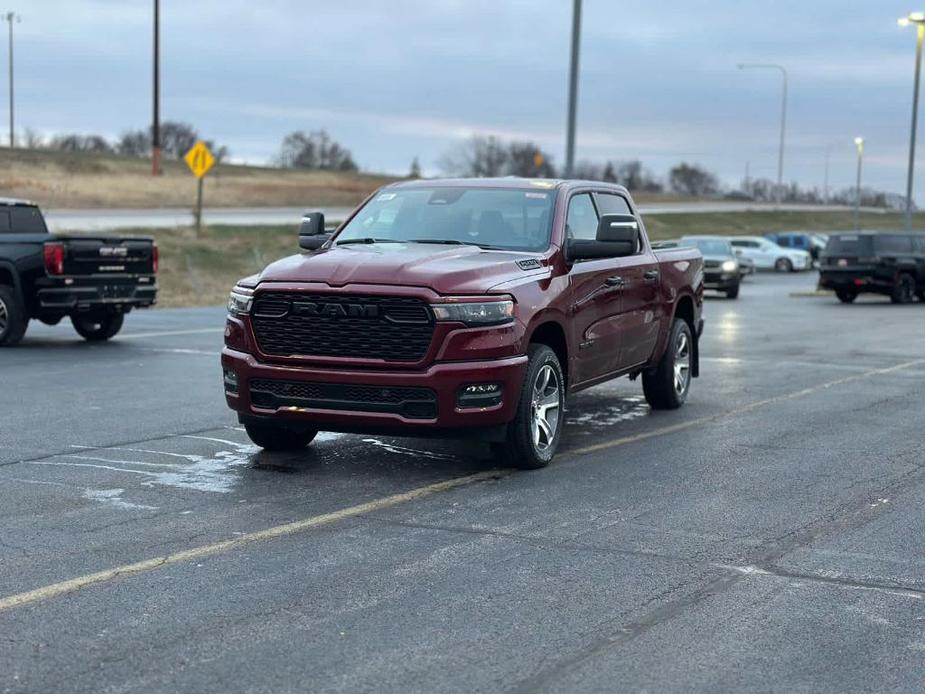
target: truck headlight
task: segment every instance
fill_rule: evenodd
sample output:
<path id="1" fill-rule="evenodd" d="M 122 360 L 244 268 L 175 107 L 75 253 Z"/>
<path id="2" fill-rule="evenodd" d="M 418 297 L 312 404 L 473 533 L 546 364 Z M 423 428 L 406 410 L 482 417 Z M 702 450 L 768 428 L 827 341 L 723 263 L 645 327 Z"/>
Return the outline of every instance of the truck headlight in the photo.
<path id="1" fill-rule="evenodd" d="M 737 270 L 737 265 L 736 261 L 730 260 L 726 260 L 728 261 L 723 262 L 721 268 L 723 272 L 733 272 Z"/>
<path id="2" fill-rule="evenodd" d="M 444 321 L 462 322 L 468 325 L 497 325 L 512 322 L 514 303 L 510 300 L 499 300 L 479 302 L 458 301 L 459 302 L 434 304 L 431 307 L 437 321 Z"/>
<path id="3" fill-rule="evenodd" d="M 230 293 L 228 301 L 227 308 L 229 314 L 235 316 L 247 315 L 250 311 L 253 300 L 252 294 L 245 294 L 241 289 L 237 287 Z"/>

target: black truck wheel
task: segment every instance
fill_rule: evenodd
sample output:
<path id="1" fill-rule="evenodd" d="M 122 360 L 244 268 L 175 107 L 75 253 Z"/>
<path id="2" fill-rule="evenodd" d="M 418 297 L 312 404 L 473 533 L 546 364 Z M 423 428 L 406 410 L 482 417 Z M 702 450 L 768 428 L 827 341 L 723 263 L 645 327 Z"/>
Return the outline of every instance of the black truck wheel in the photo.
<path id="1" fill-rule="evenodd" d="M 840 302 L 848 304 L 853 303 L 856 299 L 859 294 L 855 291 L 848 289 L 837 289 L 835 293 Z"/>
<path id="2" fill-rule="evenodd" d="M 514 419 L 508 426 L 505 442 L 493 446 L 493 450 L 503 464 L 525 469 L 536 469 L 544 467 L 550 463 L 560 442 L 564 418 L 565 380 L 557 355 L 550 347 L 540 344 L 531 344 L 528 350 L 529 357 L 527 371 L 519 395 L 518 408 Z"/>
<path id="3" fill-rule="evenodd" d="M 642 376 L 644 396 L 652 409 L 677 409 L 683 405 L 689 393 L 693 365 L 694 343 L 690 328 L 685 320 L 675 319 L 669 337 L 665 352 L 656 368 L 649 371 L 644 371 Z"/>
<path id="4" fill-rule="evenodd" d="M 17 297 L 13 288 L 5 285 L 0 285 L 0 346 L 14 346 L 22 340 L 28 325 L 28 319 L 24 307 Z"/>
<path id="5" fill-rule="evenodd" d="M 118 313 L 106 313 L 108 314 L 84 315 L 71 316 L 71 321 L 77 333 L 90 342 L 105 341 L 116 335 L 121 330 L 124 320 L 124 314 Z"/>
<path id="6" fill-rule="evenodd" d="M 916 288 L 916 282 L 914 277 L 908 273 L 904 272 L 899 274 L 894 285 L 891 297 L 892 304 L 907 304 L 913 302 Z"/>
<path id="7" fill-rule="evenodd" d="M 269 451 L 294 451 L 303 449 L 310 444 L 317 434 L 317 430 L 272 422 L 249 422 L 244 424 L 246 432 L 253 443 Z"/>

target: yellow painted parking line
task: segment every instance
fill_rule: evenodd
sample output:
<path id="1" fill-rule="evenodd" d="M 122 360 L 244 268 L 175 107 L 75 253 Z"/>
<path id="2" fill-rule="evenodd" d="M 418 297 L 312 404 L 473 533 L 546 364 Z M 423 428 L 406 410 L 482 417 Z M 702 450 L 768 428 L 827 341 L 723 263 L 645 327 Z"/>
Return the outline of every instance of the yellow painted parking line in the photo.
<path id="1" fill-rule="evenodd" d="M 175 564 L 203 558 L 254 543 L 290 535 L 342 520 L 387 508 L 456 488 L 491 479 L 499 479 L 511 474 L 511 470 L 492 470 L 443 481 L 340 510 L 242 535 L 234 538 L 86 575 L 0 599 L 0 611 L 58 596 L 118 578 L 137 574 Z"/>
<path id="2" fill-rule="evenodd" d="M 117 336 L 114 340 L 120 340 L 146 338 L 164 337 L 190 335 L 199 334 L 220 333 L 224 333 L 224 328 L 205 328 L 201 329 L 195 329 L 136 333 L 127 333 Z"/>
<path id="3" fill-rule="evenodd" d="M 396 506 L 418 499 L 483 481 L 503 478 L 515 472 L 509 469 L 487 471 L 446 480 L 336 511 L 249 533 L 230 539 L 90 574 L 10 596 L 0 599 L 0 611 L 48 599 L 123 577 L 134 575 L 171 565 L 215 555 L 258 542 L 291 535 L 350 518 Z M 796 399 L 840 385 L 925 364 L 925 359 L 918 359 L 889 367 L 876 369 L 827 382 L 789 393 L 753 402 L 733 410 L 712 416 L 689 420 L 646 432 L 571 450 L 562 454 L 563 458 L 583 455 L 672 433 L 748 412 L 779 402 Z"/>

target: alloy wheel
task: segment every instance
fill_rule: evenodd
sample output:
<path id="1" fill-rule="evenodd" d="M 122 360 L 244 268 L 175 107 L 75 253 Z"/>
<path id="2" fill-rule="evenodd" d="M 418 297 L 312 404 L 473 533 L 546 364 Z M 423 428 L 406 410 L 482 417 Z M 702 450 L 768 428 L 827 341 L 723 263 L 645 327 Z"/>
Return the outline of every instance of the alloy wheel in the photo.
<path id="1" fill-rule="evenodd" d="M 534 445 L 537 451 L 545 451 L 554 445 L 557 434 L 560 411 L 561 387 L 559 378 L 554 368 L 547 363 L 538 371 L 533 388 L 531 408 L 531 429 Z"/>
<path id="2" fill-rule="evenodd" d="M 676 393 L 683 398 L 689 386 L 690 380 L 691 361 L 692 357 L 690 340 L 686 332 L 681 331 L 678 335 L 675 349 L 674 370 L 674 384 Z"/>
<path id="3" fill-rule="evenodd" d="M 9 322 L 9 314 L 8 309 L 5 303 L 1 297 L 0 300 L 0 336 L 4 335 L 8 328 Z"/>

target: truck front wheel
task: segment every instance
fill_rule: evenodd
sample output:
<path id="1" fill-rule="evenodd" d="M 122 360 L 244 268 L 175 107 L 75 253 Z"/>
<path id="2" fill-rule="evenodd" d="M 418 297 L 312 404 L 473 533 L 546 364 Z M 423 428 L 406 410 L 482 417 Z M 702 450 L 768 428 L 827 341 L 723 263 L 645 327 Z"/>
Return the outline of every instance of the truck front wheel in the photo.
<path id="1" fill-rule="evenodd" d="M 294 451 L 303 449 L 310 444 L 317 434 L 317 430 L 298 427 L 294 427 L 272 422 L 249 422 L 244 424 L 246 432 L 253 443 L 269 451 Z"/>
<path id="2" fill-rule="evenodd" d="M 520 390 L 517 412 L 513 421 L 508 426 L 505 442 L 493 446 L 493 450 L 502 463 L 523 469 L 536 469 L 544 467 L 551 461 L 559 444 L 564 419 L 565 380 L 557 355 L 549 346 L 533 343 L 529 347 L 527 372 Z"/>
<path id="3" fill-rule="evenodd" d="M 0 284 L 0 346 L 13 346 L 20 342 L 24 335 L 28 324 L 28 318 L 22 303 L 18 300 L 13 288 Z"/>
<path id="4" fill-rule="evenodd" d="M 686 321 L 679 319 L 674 320 L 665 352 L 655 369 L 643 372 L 643 387 L 645 398 L 653 409 L 677 409 L 683 405 L 689 393 L 693 361 L 694 345 L 691 330 Z"/>
<path id="5" fill-rule="evenodd" d="M 124 320 L 124 315 L 120 313 L 95 314 L 71 316 L 72 324 L 78 334 L 88 341 L 94 342 L 107 340 L 114 336 L 121 330 Z"/>

